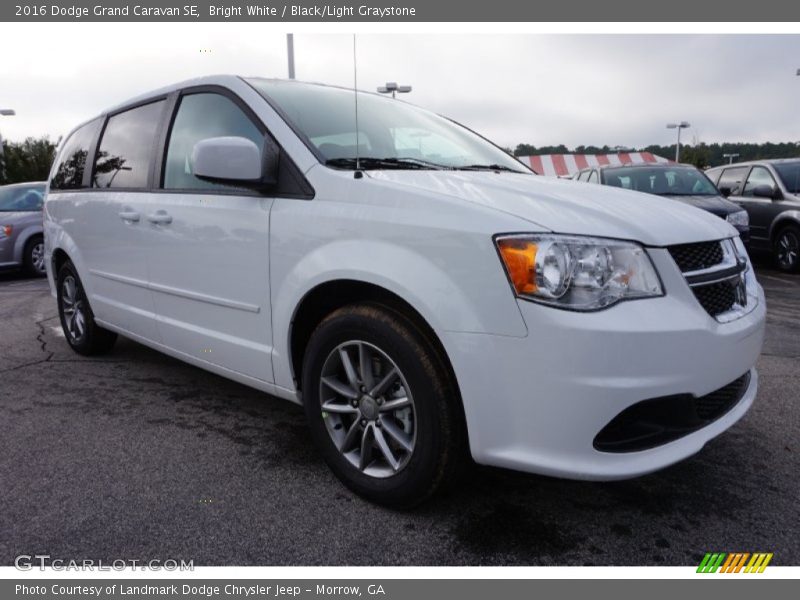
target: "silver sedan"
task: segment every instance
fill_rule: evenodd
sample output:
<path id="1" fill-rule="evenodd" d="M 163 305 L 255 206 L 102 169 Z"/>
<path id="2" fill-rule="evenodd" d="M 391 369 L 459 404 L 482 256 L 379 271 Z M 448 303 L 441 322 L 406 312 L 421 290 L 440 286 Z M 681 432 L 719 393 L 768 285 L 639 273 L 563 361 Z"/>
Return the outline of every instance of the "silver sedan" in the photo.
<path id="1" fill-rule="evenodd" d="M 44 258 L 44 246 L 42 222 L 42 208 L 46 183 L 42 182 L 35 183 L 22 183 L 4 186 L 0 186 L 0 269 L 22 269 L 31 276 L 42 276 L 46 274 Z"/>

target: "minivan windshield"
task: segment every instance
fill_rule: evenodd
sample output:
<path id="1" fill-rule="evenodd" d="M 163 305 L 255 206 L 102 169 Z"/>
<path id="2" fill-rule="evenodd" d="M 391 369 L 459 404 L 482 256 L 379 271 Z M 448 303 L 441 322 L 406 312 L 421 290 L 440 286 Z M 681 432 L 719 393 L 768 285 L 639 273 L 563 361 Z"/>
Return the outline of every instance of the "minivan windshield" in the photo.
<path id="1" fill-rule="evenodd" d="M 793 194 L 800 194 L 800 161 L 797 162 L 773 163 L 773 166 L 780 177 L 787 191 Z"/>
<path id="2" fill-rule="evenodd" d="M 0 187 L 0 212 L 33 212 L 42 210 L 45 184 L 36 184 L 34 185 L 14 186 Z"/>
<path id="3" fill-rule="evenodd" d="M 361 169 L 452 169 L 509 171 L 534 174 L 518 161 L 499 148 L 464 127 L 433 113 L 402 101 L 365 92 L 358 92 L 358 135 L 356 135 L 356 95 L 353 90 L 292 81 L 249 79 L 249 83 L 271 103 L 324 161 L 329 166 L 355 170 L 357 154 Z"/>
<path id="4" fill-rule="evenodd" d="M 718 196 L 719 192 L 707 176 L 696 168 L 690 167 L 674 166 L 676 167 L 626 167 L 607 169 L 603 171 L 606 185 L 620 187 L 657 195 L 680 196 Z"/>

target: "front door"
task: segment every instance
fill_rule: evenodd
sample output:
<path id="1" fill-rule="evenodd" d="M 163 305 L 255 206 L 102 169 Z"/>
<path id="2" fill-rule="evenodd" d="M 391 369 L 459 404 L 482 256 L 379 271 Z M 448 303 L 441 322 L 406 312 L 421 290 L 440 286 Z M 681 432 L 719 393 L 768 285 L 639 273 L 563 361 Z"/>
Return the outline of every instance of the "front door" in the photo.
<path id="1" fill-rule="evenodd" d="M 153 245 L 148 249 L 150 280 L 161 338 L 165 345 L 186 355 L 264 381 L 273 381 L 271 361 L 272 337 L 269 280 L 269 218 L 272 199 L 251 191 L 202 181 L 192 174 L 191 155 L 195 143 L 206 138 L 225 136 L 247 137 L 263 147 L 264 132 L 231 98 L 215 92 L 185 93 L 178 101 L 175 117 L 166 142 L 163 169 L 163 188 L 148 214 L 142 217 L 152 234 Z"/>
<path id="2" fill-rule="evenodd" d="M 779 202 L 770 198 L 755 196 L 753 192 L 756 187 L 767 186 L 774 190 L 778 190 L 777 184 L 772 175 L 766 167 L 757 165 L 752 168 L 748 176 L 741 195 L 737 200 L 749 213 L 751 238 L 757 247 L 764 248 L 770 248 L 770 226 L 777 210 L 780 211 Z"/>

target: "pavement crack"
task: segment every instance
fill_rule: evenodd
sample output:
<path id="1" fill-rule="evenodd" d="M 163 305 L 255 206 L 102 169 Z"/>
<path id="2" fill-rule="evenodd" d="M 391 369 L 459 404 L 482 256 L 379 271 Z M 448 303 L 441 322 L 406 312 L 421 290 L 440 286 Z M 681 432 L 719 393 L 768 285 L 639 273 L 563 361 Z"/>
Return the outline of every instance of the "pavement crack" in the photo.
<path id="1" fill-rule="evenodd" d="M 34 321 L 39 331 L 36 338 L 40 345 L 40 350 L 47 355 L 45 359 L 38 362 L 45 362 L 50 360 L 55 353 L 47 350 L 47 341 L 45 338 L 46 331 L 45 330 L 45 323 L 57 317 L 50 317 Z"/>
<path id="2" fill-rule="evenodd" d="M 47 349 L 47 341 L 45 338 L 46 332 L 45 327 L 45 323 L 58 317 L 49 317 L 38 320 L 34 322 L 38 330 L 38 333 L 35 338 L 39 345 L 39 350 L 47 356 L 36 360 L 21 363 L 17 365 L 3 369 L 0 369 L 0 373 L 5 373 L 14 371 L 48 362 L 51 360 L 55 353 Z"/>

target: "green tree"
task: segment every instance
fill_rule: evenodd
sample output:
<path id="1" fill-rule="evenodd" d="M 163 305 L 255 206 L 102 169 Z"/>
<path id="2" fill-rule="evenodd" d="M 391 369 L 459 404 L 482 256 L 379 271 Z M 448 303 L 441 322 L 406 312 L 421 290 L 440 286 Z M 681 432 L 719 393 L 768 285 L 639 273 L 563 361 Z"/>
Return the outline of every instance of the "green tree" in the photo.
<path id="1" fill-rule="evenodd" d="M 50 141 L 49 137 L 37 138 L 30 137 L 19 143 L 2 142 L 3 148 L 2 157 L 0 157 L 0 184 L 6 184 L 33 181 L 41 181 L 47 179 L 54 158 L 56 145 Z"/>

